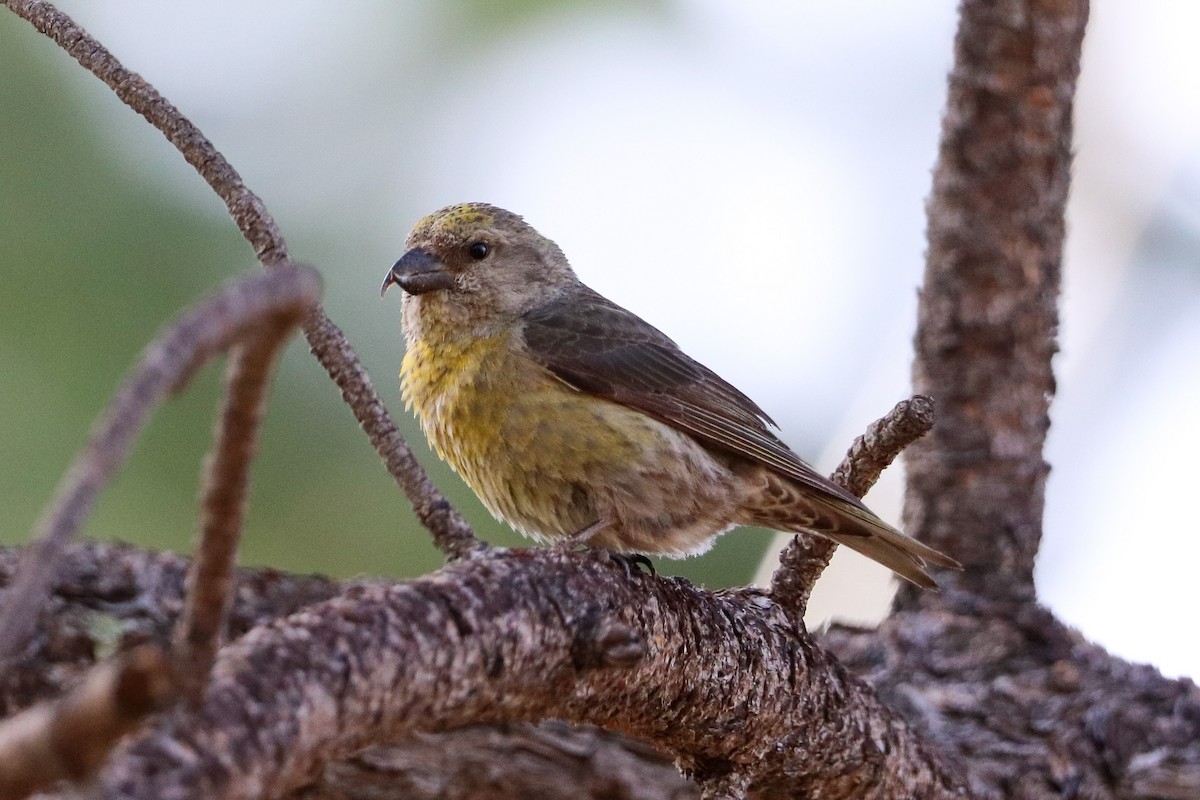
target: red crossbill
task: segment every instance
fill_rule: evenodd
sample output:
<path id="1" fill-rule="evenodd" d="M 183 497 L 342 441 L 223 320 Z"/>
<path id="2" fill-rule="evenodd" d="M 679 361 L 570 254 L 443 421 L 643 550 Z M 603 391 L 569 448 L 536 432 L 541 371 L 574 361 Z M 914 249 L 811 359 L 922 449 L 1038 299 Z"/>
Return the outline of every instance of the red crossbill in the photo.
<path id="1" fill-rule="evenodd" d="M 513 213 L 482 203 L 445 207 L 418 222 L 406 240 L 407 251 L 385 276 L 383 292 L 394 282 L 403 288 L 403 327 L 407 348 L 401 372 L 402 393 L 436 452 L 456 470 L 493 514 L 535 540 L 581 541 L 620 552 L 688 556 L 706 551 L 717 535 L 739 524 L 815 533 L 852 548 L 921 586 L 934 586 L 927 565 L 957 567 L 957 562 L 886 525 L 853 495 L 815 472 L 771 432 L 771 419 L 748 397 L 685 353 L 661 331 L 580 283 L 560 249 Z"/>

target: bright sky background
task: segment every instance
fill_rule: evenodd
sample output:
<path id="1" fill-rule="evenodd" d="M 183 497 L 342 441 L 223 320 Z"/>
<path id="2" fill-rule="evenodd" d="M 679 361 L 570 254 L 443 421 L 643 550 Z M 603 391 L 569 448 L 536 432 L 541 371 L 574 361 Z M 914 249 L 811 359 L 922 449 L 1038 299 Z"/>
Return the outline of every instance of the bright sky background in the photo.
<path id="1" fill-rule="evenodd" d="M 651 9 L 631 3 L 597 13 L 589 4 L 545 14 L 531 27 L 510 27 L 493 11 L 495 30 L 481 32 L 455 16 L 461 2 L 359 3 L 337 7 L 310 0 L 189 4 L 77 0 L 62 5 L 194 119 L 264 198 L 294 242 L 320 242 L 299 253 L 326 274 L 329 306 L 385 391 L 398 363 L 397 304 L 376 303 L 372 293 L 415 219 L 447 203 L 479 199 L 511 208 L 560 243 L 585 281 L 650 320 L 765 406 L 798 451 L 827 468 L 865 424 L 906 395 L 916 292 L 922 268 L 924 215 L 955 21 L 953 2 L 897 3 L 691 0 Z M 1046 538 L 1037 570 L 1041 597 L 1059 614 L 1123 657 L 1156 663 L 1168 674 L 1200 674 L 1200 645 L 1176 621 L 1200 608 L 1200 527 L 1192 513 L 1200 435 L 1200 194 L 1200 5 L 1191 0 L 1108 0 L 1093 5 L 1077 113 L 1077 174 L 1071 203 L 1059 395 L 1054 405 Z M 174 155 L 147 137 L 112 142 L 150 181 Z M 197 180 L 180 185 L 202 213 L 220 213 Z M 886 489 L 868 498 L 886 517 L 899 517 Z M 128 113 L 109 103 L 95 114 Z"/>

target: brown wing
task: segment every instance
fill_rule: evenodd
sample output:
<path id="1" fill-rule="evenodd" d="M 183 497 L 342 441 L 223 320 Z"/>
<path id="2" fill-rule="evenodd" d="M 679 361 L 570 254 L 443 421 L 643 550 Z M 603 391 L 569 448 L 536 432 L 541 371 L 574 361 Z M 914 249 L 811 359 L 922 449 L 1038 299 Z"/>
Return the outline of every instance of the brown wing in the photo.
<path id="1" fill-rule="evenodd" d="M 785 445 L 767 426 L 775 424 L 756 403 L 710 370 L 686 355 L 670 338 L 640 318 L 586 287 L 525 314 L 524 338 L 531 356 L 562 380 L 577 389 L 627 405 L 696 437 L 706 444 L 761 463 L 822 494 L 833 496 L 855 507 L 865 509 L 860 500 L 816 472 Z"/>

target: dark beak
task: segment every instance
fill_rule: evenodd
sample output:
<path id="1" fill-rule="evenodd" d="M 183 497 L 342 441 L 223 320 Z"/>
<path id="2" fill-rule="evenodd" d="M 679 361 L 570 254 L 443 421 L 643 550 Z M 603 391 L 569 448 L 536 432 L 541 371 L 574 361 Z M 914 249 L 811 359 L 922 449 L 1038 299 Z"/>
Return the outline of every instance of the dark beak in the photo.
<path id="1" fill-rule="evenodd" d="M 449 289 L 454 285 L 454 277 L 440 260 L 430 252 L 421 248 L 413 248 L 404 254 L 393 266 L 386 276 L 381 288 L 381 297 L 392 284 L 397 284 L 406 292 L 413 295 Z"/>

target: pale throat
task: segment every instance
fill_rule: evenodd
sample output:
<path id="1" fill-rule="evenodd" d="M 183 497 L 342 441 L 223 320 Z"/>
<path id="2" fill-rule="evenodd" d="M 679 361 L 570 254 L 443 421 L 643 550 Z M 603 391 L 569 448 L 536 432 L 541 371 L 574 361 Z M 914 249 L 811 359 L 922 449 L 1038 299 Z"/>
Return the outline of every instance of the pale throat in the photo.
<path id="1" fill-rule="evenodd" d="M 512 326 L 516 320 L 514 315 L 499 316 L 480 308 L 477 300 L 461 293 L 446 291 L 415 296 L 404 295 L 402 326 L 407 345 L 411 347 L 419 341 L 432 346 L 463 344 L 482 339 L 490 339 Z"/>

